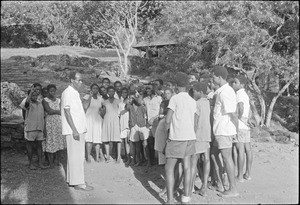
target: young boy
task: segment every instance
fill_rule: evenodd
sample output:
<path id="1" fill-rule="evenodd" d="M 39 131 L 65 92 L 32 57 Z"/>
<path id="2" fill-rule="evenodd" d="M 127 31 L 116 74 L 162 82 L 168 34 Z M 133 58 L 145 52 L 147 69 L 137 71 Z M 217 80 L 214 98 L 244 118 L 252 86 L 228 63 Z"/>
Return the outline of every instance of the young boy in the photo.
<path id="1" fill-rule="evenodd" d="M 141 140 L 143 145 L 144 151 L 145 154 L 146 152 L 147 167 L 150 167 L 149 150 L 147 140 L 149 136 L 149 130 L 146 126 L 147 115 L 145 114 L 147 113 L 146 109 L 142 104 L 142 96 L 135 97 L 135 93 L 131 93 L 130 96 L 130 104 L 126 107 L 129 112 L 129 116 L 130 138 L 129 136 L 130 140 L 131 141 L 133 146 L 132 149 L 132 153 L 133 159 L 130 165 L 139 166 L 141 162 L 140 154 L 141 154 L 140 146 L 140 142 Z"/>
<path id="2" fill-rule="evenodd" d="M 232 85 L 233 89 L 236 91 L 237 101 L 237 113 L 239 121 L 237 137 L 234 141 L 234 145 L 237 150 L 237 162 L 238 170 L 237 181 L 242 182 L 245 180 L 243 179 L 249 180 L 251 179 L 250 174 L 252 162 L 252 153 L 250 143 L 250 127 L 248 122 L 248 118 L 250 109 L 249 97 L 245 91 L 244 87 L 247 82 L 246 76 L 239 75 L 234 78 Z M 245 160 L 244 155 L 246 151 L 246 171 L 243 175 L 243 169 Z"/>
<path id="3" fill-rule="evenodd" d="M 26 133 L 25 138 L 27 141 L 27 152 L 29 163 L 29 168 L 32 170 L 36 169 L 32 161 L 33 149 L 35 143 L 37 143 L 38 164 L 40 168 L 48 168 L 42 164 L 42 141 L 45 139 L 43 134 L 45 121 L 44 120 L 44 109 L 42 104 L 38 99 L 39 93 L 34 90 L 36 89 L 32 88 L 25 102 L 26 113 L 25 124 L 25 131 Z"/>
<path id="4" fill-rule="evenodd" d="M 166 118 L 166 129 L 169 130 L 169 137 L 167 141 L 165 150 L 166 160 L 165 168 L 166 172 L 167 192 L 167 203 L 174 203 L 174 196 L 173 194 L 175 181 L 174 174 L 174 169 L 178 161 L 182 161 L 184 169 L 184 192 L 181 198 L 182 203 L 188 203 L 191 199 L 190 194 L 191 172 L 191 157 L 195 152 L 195 146 L 196 136 L 194 130 L 194 117 L 196 110 L 196 102 L 187 92 L 186 86 L 188 85 L 188 78 L 187 74 L 179 72 L 176 76 L 177 85 L 179 93 L 175 95 L 170 99 L 168 107 L 169 109 Z"/>
<path id="5" fill-rule="evenodd" d="M 207 183 L 209 175 L 210 169 L 210 159 L 209 155 L 210 151 L 211 133 L 210 116 L 210 103 L 206 96 L 207 88 L 207 84 L 201 82 L 193 85 L 193 89 L 194 99 L 196 100 L 196 104 L 197 110 L 195 116 L 195 125 L 196 141 L 195 145 L 196 153 L 192 157 L 192 180 L 190 192 L 193 189 L 196 176 L 197 166 L 198 161 L 200 157 L 200 155 L 204 155 L 204 163 L 203 170 L 202 186 L 200 190 L 196 191 L 196 193 L 203 196 L 207 196 Z"/>

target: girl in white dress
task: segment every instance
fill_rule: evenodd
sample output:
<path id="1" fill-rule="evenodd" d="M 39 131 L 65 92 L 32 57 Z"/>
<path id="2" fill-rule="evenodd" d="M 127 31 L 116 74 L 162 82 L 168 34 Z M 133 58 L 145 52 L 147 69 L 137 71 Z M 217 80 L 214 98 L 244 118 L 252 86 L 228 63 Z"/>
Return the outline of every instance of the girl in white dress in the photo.
<path id="1" fill-rule="evenodd" d="M 103 120 L 100 114 L 101 114 L 102 108 L 103 99 L 102 98 L 99 94 L 99 86 L 95 83 L 90 86 L 91 91 L 90 95 L 86 95 L 84 98 L 83 102 L 83 106 L 86 112 L 87 131 L 85 141 L 86 139 L 87 161 L 87 162 L 91 162 L 92 156 L 91 157 L 91 152 L 93 144 L 95 144 L 96 156 L 95 161 L 97 162 L 104 161 L 104 156 L 102 150 L 100 146 L 102 143 L 102 128 Z"/>

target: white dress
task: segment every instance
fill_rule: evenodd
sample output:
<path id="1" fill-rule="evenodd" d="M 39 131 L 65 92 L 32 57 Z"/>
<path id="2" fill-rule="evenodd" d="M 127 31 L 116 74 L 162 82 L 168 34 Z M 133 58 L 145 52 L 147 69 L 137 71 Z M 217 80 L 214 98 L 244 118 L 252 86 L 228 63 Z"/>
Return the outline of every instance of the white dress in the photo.
<path id="1" fill-rule="evenodd" d="M 98 94 L 97 99 L 94 99 L 92 96 L 91 100 L 90 105 L 86 112 L 87 130 L 85 137 L 86 142 L 98 143 L 102 143 L 102 128 L 103 120 L 101 116 L 100 115 L 99 109 L 101 108 L 103 101 L 102 96 L 101 98 Z"/>

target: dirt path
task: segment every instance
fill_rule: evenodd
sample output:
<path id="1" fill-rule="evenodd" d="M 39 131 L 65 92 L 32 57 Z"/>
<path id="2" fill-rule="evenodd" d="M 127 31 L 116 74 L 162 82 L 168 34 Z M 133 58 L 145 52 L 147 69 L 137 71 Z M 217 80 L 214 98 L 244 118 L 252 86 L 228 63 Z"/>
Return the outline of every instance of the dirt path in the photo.
<path id="1" fill-rule="evenodd" d="M 67 187 L 64 181 L 64 171 L 63 167 L 57 167 L 52 170 L 42 170 L 30 171 L 27 167 L 27 160 L 26 155 L 7 150 L 1 152 L 1 203 L 98 203 L 125 204 L 144 203 L 157 204 L 165 202 L 156 194 L 164 185 L 164 180 L 162 176 L 164 168 L 160 166 L 152 166 L 147 174 L 144 167 L 133 168 L 131 167 L 125 167 L 123 163 L 119 164 L 111 163 L 107 164 L 94 162 L 85 165 L 85 171 L 86 181 L 96 189 L 90 192 L 85 192 L 77 191 L 72 188 Z M 234 198 L 219 198 L 216 191 L 209 190 L 206 198 L 196 195 L 192 195 L 192 203 L 202 204 L 205 203 L 215 203 L 219 204 L 230 203 L 243 204 L 276 203 L 291 204 L 299 202 L 299 165 L 298 161 L 299 155 L 299 147 L 292 144 L 264 143 L 254 142 L 252 146 L 253 148 L 254 158 L 252 172 L 252 180 L 237 184 L 241 196 Z M 201 183 L 198 179 L 196 185 L 199 187 Z"/>

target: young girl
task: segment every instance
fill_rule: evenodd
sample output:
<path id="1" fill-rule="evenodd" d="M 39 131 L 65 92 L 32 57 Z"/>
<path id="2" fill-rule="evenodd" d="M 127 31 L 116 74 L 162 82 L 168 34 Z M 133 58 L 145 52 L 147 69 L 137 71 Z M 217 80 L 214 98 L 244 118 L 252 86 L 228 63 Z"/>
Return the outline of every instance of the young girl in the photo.
<path id="1" fill-rule="evenodd" d="M 101 147 L 100 147 L 102 143 L 101 139 L 102 131 L 102 123 L 103 119 L 100 115 L 100 113 L 103 101 L 102 97 L 99 94 L 99 86 L 95 83 L 90 86 L 91 91 L 90 95 L 85 96 L 84 99 L 83 104 L 85 111 L 86 109 L 87 130 L 86 139 L 87 161 L 91 163 L 91 155 L 92 145 L 95 144 L 96 157 L 95 161 L 97 162 L 104 161 L 104 158 Z"/>
<path id="2" fill-rule="evenodd" d="M 119 107 L 120 125 L 120 130 L 121 132 L 120 137 L 122 140 L 123 145 L 124 143 L 125 156 L 125 160 L 123 161 L 127 163 L 128 159 L 130 164 L 130 154 L 129 137 L 129 113 L 126 107 L 129 102 L 128 95 L 128 89 L 126 88 L 122 88 L 121 91 L 121 97 L 122 101 L 119 103 Z"/>
<path id="3" fill-rule="evenodd" d="M 118 113 L 120 100 L 114 98 L 115 91 L 114 87 L 111 86 L 107 88 L 109 98 L 103 102 L 103 103 L 105 110 L 105 115 L 103 121 L 102 140 L 105 146 L 106 156 L 106 162 L 110 162 L 110 154 L 109 143 L 112 142 L 117 143 L 117 155 L 116 162 L 120 164 L 121 157 L 120 152 L 121 154 L 121 149 L 120 128 L 119 117 Z"/>
<path id="4" fill-rule="evenodd" d="M 61 153 L 60 155 L 61 150 L 65 149 L 66 145 L 65 139 L 62 135 L 61 119 L 60 114 L 61 114 L 60 107 L 60 99 L 56 97 L 56 87 L 54 84 L 50 84 L 47 86 L 48 96 L 49 97 L 45 97 L 42 102 L 45 110 L 47 114 L 45 119 L 46 123 L 46 133 L 45 150 L 47 153 L 49 161 L 50 168 L 53 168 L 54 160 L 53 162 L 53 158 L 55 153 L 57 158 L 57 163 L 59 164 L 61 160 L 60 159 Z"/>

